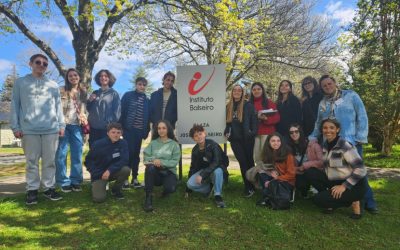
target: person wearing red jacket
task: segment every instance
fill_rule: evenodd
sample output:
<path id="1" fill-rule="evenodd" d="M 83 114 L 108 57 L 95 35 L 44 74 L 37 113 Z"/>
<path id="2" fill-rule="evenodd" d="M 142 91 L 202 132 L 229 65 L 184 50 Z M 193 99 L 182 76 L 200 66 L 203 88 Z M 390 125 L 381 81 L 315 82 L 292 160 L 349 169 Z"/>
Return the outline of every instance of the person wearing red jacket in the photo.
<path id="1" fill-rule="evenodd" d="M 254 160 L 256 166 L 261 166 L 262 162 L 262 152 L 267 136 L 275 132 L 275 126 L 280 120 L 280 116 L 277 110 L 276 104 L 266 97 L 266 93 L 263 84 L 259 82 L 254 82 L 251 87 L 251 95 L 249 101 L 254 106 L 257 113 L 258 123 L 258 130 L 257 134 L 255 138 L 254 149 Z"/>

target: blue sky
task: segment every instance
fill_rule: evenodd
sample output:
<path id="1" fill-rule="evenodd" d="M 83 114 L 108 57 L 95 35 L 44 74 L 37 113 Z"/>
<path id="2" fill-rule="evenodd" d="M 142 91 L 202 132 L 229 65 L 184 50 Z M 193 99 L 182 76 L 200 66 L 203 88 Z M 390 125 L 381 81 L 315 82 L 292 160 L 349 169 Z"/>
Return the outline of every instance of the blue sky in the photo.
<path id="1" fill-rule="evenodd" d="M 6 75 L 10 73 L 13 65 L 15 65 L 19 75 L 24 75 L 30 72 L 27 62 L 31 54 L 41 52 L 35 45 L 19 33 L 15 33 L 0 38 L 0 85 L 4 80 Z M 68 67 L 74 66 L 74 54 L 71 43 L 72 36 L 63 19 L 52 18 L 48 21 L 37 22 L 35 17 L 28 17 L 30 20 L 29 25 L 40 38 L 50 43 L 53 48 L 63 60 L 64 64 Z M 138 65 L 142 64 L 143 57 L 135 55 L 123 60 L 119 60 L 116 56 L 109 56 L 103 50 L 98 61 L 95 66 L 94 73 L 103 68 L 107 68 L 116 75 L 117 81 L 114 87 L 121 94 L 133 86 L 129 81 L 132 77 L 133 73 Z M 357 0 L 338 1 L 326 0 L 315 0 L 315 12 L 328 18 L 338 27 L 345 26 L 350 23 L 355 13 Z M 161 87 L 161 79 L 166 70 L 170 69 L 174 69 L 174 65 L 163 65 L 158 68 L 153 68 L 148 71 L 149 80 L 157 87 Z M 57 73 L 53 66 L 48 68 L 56 73 Z M 96 89 L 98 86 L 92 86 Z"/>

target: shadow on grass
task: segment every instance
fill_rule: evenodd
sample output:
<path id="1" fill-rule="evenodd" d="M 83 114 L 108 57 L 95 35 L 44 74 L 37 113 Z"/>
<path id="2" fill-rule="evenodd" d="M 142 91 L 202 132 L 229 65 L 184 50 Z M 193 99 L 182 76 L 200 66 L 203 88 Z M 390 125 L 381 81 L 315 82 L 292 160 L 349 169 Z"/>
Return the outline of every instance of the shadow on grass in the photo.
<path id="1" fill-rule="evenodd" d="M 17 248 L 59 248 L 74 249 L 78 248 L 115 249 L 157 249 L 161 248 L 176 249 L 190 249 L 209 248 L 214 249 L 263 248 L 322 248 L 326 249 L 355 247 L 356 248 L 395 248 L 399 246 L 398 229 L 400 225 L 396 218 L 400 218 L 398 192 L 400 184 L 394 181 L 378 180 L 372 182 L 380 208 L 381 213 L 376 216 L 366 214 L 361 221 L 349 220 L 350 208 L 339 209 L 332 215 L 324 215 L 308 200 L 298 198 L 290 211 L 273 211 L 255 206 L 259 193 L 250 198 L 241 198 L 243 187 L 240 176 L 235 171 L 224 191 L 224 198 L 228 207 L 224 209 L 216 208 L 212 198 L 205 198 L 197 194 L 192 194 L 188 199 L 184 198 L 185 187 L 182 181 L 176 193 L 165 199 L 160 198 L 162 189 L 157 187 L 154 201 L 155 213 L 145 213 L 141 208 L 144 198 L 144 190 L 130 190 L 125 192 L 126 200 L 115 200 L 110 195 L 105 203 L 95 204 L 91 202 L 89 186 L 84 186 L 84 192 L 63 194 L 64 199 L 57 202 L 46 200 L 42 195 L 37 206 L 27 207 L 24 203 L 24 195 L 3 199 L 0 203 L 0 241 L 4 247 Z"/>

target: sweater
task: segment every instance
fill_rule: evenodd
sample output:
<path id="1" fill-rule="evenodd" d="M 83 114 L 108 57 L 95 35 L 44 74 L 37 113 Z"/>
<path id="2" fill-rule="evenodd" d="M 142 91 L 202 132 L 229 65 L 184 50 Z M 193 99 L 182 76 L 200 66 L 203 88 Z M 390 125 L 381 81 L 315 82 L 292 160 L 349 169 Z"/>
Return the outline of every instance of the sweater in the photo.
<path id="1" fill-rule="evenodd" d="M 150 129 L 149 110 L 150 102 L 144 93 L 140 93 L 136 91 L 129 91 L 124 94 L 121 100 L 121 113 L 120 122 L 122 125 L 124 130 L 128 130 L 134 128 L 142 130 L 142 139 L 145 139 L 148 135 Z M 142 124 L 142 128 L 139 128 L 138 124 Z M 139 100 L 143 100 L 143 103 L 140 103 Z"/>
<path id="2" fill-rule="evenodd" d="M 278 110 L 280 115 L 280 120 L 276 127 L 277 131 L 286 138 L 288 138 L 289 134 L 289 126 L 294 123 L 296 123 L 301 124 L 302 118 L 301 110 L 301 106 L 300 102 L 297 97 L 293 95 L 289 95 L 287 100 L 284 102 L 278 102 L 277 107 Z"/>
<path id="3" fill-rule="evenodd" d="M 309 137 L 310 140 L 316 140 L 320 135 L 320 127 L 323 120 L 333 115 L 338 120 L 341 125 L 341 129 L 338 135 L 355 146 L 357 142 L 362 143 L 367 143 L 368 131 L 368 117 L 363 102 L 357 93 L 351 90 L 341 90 L 340 97 L 333 103 L 329 102 L 328 98 L 326 97 L 320 101 L 317 119 L 312 133 Z"/>
<path id="4" fill-rule="evenodd" d="M 93 92 L 97 97 L 92 101 L 88 100 L 87 105 L 87 109 L 89 113 L 89 117 L 88 118 L 90 126 L 95 129 L 101 129 L 106 130 L 106 127 L 109 123 L 118 121 L 120 117 L 120 99 L 118 94 L 113 88 L 109 88 L 106 90 L 102 90 L 101 88 Z"/>
<path id="5" fill-rule="evenodd" d="M 62 105 L 65 123 L 68 124 L 80 125 L 80 121 L 79 116 L 76 111 L 76 107 L 75 106 L 74 101 L 70 96 L 70 92 L 66 91 L 64 87 L 62 87 L 61 89 L 60 87 L 61 99 Z M 75 101 L 79 109 L 80 114 L 85 116 L 86 118 L 86 104 L 88 96 L 86 91 L 78 91 L 77 94 L 76 99 Z M 72 113 L 71 112 L 71 111 L 76 113 L 76 118 L 75 120 L 71 120 L 68 114 Z"/>
<path id="6" fill-rule="evenodd" d="M 94 142 L 87 155 L 85 159 L 85 165 L 88 171 L 91 175 L 91 180 L 93 181 L 101 179 L 102 176 L 105 171 L 109 170 L 111 175 L 117 172 L 122 169 L 122 167 L 129 165 L 129 156 L 128 145 L 126 141 L 122 139 L 114 143 L 107 137 L 105 137 Z"/>
<path id="7" fill-rule="evenodd" d="M 323 156 L 322 149 L 320 145 L 315 141 L 312 141 L 308 143 L 308 144 L 306 152 L 307 157 L 307 161 L 303 162 L 302 165 L 305 168 L 303 169 L 308 169 L 312 167 L 319 168 L 317 169 L 322 169 L 323 165 L 323 159 L 322 161 Z"/>
<path id="8" fill-rule="evenodd" d="M 278 171 L 279 175 L 277 178 L 277 180 L 283 181 L 287 182 L 293 186 L 295 186 L 296 173 L 295 166 L 295 159 L 293 155 L 289 153 L 285 161 L 281 162 L 275 162 L 274 166 L 276 171 Z"/>
<path id="9" fill-rule="evenodd" d="M 303 120 L 302 118 L 303 123 L 302 125 L 305 136 L 309 136 L 312 132 L 314 128 L 315 122 L 317 118 L 318 114 L 318 110 L 319 104 L 322 98 L 323 98 L 323 94 L 319 92 L 316 92 L 311 98 L 307 97 L 302 104 L 302 110 Z"/>
<path id="10" fill-rule="evenodd" d="M 258 135 L 269 135 L 275 132 L 275 126 L 280 120 L 280 116 L 279 112 L 276 112 L 272 114 L 267 116 L 269 118 L 266 120 L 258 120 Z M 277 110 L 276 104 L 269 99 L 267 99 L 268 104 L 267 107 L 263 107 L 262 104 L 262 97 L 258 97 L 260 98 L 254 98 L 254 100 L 253 104 L 257 113 L 258 111 L 262 110 L 269 109 Z"/>
<path id="11" fill-rule="evenodd" d="M 176 175 L 177 174 L 176 170 L 176 166 L 178 165 L 181 155 L 181 150 L 180 152 L 179 144 L 175 141 L 171 139 L 168 139 L 164 142 L 159 138 L 151 141 L 149 145 L 144 149 L 144 163 L 152 162 L 153 160 L 158 159 L 161 161 L 162 168 L 166 169 L 170 171 Z"/>
<path id="12" fill-rule="evenodd" d="M 172 127 L 175 128 L 175 122 L 176 124 L 178 118 L 177 115 L 177 93 L 176 89 L 172 87 L 171 89 L 171 93 L 166 106 L 165 108 L 164 117 L 163 116 L 163 88 L 161 88 L 151 94 L 150 105 L 150 121 L 152 122 L 153 126 L 159 121 L 162 119 L 167 120 L 171 123 Z"/>
<path id="13" fill-rule="evenodd" d="M 323 166 L 328 179 L 331 180 L 342 180 L 347 189 L 350 189 L 366 176 L 367 172 L 362 160 L 355 147 L 345 140 L 340 137 L 337 142 L 335 146 L 328 152 L 328 146 L 326 141 L 323 145 Z"/>
<path id="14" fill-rule="evenodd" d="M 12 90 L 11 111 L 11 129 L 15 132 L 21 131 L 25 134 L 51 134 L 58 133 L 59 130 L 65 128 L 64 118 L 62 110 L 59 88 L 56 82 L 53 81 L 44 76 L 40 78 L 36 78 L 31 74 L 29 74 L 16 80 Z"/>

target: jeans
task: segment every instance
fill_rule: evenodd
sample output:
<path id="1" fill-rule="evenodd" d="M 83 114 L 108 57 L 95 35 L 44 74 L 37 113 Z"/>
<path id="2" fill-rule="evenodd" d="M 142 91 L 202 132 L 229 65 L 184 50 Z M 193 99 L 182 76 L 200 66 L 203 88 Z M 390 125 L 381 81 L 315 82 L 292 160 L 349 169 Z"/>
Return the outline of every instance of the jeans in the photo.
<path id="1" fill-rule="evenodd" d="M 132 128 L 133 129 L 125 130 L 124 128 L 123 135 L 124 139 L 126 140 L 128 144 L 129 156 L 129 166 L 132 170 L 132 180 L 137 179 L 138 173 L 138 168 L 140 160 L 140 151 L 142 142 L 142 138 L 143 130 Z"/>
<path id="2" fill-rule="evenodd" d="M 373 192 L 368 182 L 368 178 L 366 175 L 365 179 L 366 191 L 364 198 L 364 207 L 370 209 L 376 209 L 377 206 L 373 196 Z M 356 148 L 359 155 L 363 158 L 363 151 L 362 144 L 356 144 Z"/>
<path id="3" fill-rule="evenodd" d="M 187 187 L 192 190 L 200 193 L 207 194 L 211 189 L 210 180 L 212 184 L 213 182 L 214 188 L 214 196 L 223 194 L 222 193 L 222 189 L 224 178 L 224 173 L 222 169 L 223 168 L 216 168 L 212 173 L 210 177 L 212 178 L 210 178 L 205 180 L 203 179 L 201 184 L 196 183 L 196 177 L 200 175 L 200 173 L 204 170 L 201 170 L 192 175 L 189 179 L 187 183 Z"/>
<path id="4" fill-rule="evenodd" d="M 83 179 L 82 168 L 82 159 L 83 137 L 81 127 L 78 125 L 73 125 L 67 124 L 65 130 L 64 137 L 60 137 L 59 142 L 58 148 L 56 154 L 56 184 L 60 186 L 78 185 L 82 183 Z M 67 176 L 67 162 L 68 144 L 70 151 L 70 177 Z"/>
<path id="5" fill-rule="evenodd" d="M 22 145 L 26 160 L 26 187 L 27 191 L 34 190 L 38 190 L 40 187 L 41 183 L 44 191 L 55 187 L 55 178 L 54 178 L 56 170 L 55 161 L 55 156 L 58 143 L 59 137 L 58 133 L 54 134 L 24 134 L 22 141 Z M 41 175 L 40 177 L 39 170 L 39 159 L 41 159 Z"/>

